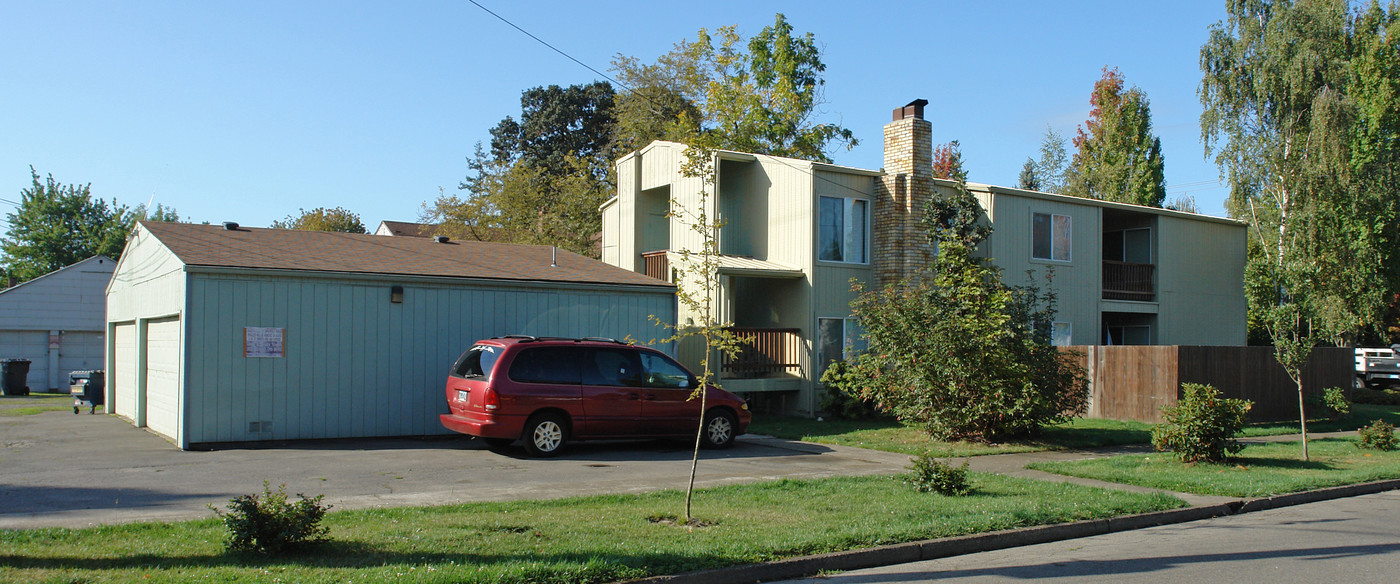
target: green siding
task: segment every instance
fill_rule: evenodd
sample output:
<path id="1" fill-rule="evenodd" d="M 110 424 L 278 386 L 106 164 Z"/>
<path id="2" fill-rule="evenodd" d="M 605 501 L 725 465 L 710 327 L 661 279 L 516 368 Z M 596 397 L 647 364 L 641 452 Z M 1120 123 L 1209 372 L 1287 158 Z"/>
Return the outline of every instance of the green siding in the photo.
<path id="1" fill-rule="evenodd" d="M 447 411 L 442 393 L 446 371 L 459 354 L 475 340 L 500 335 L 655 337 L 649 315 L 670 319 L 675 303 L 669 291 L 570 289 L 519 286 L 406 284 L 403 304 L 389 303 L 390 281 L 378 282 L 307 278 L 199 274 L 192 276 L 187 359 L 188 443 L 436 434 L 445 433 L 436 416 Z M 241 334 L 245 326 L 282 327 L 286 334 L 284 358 L 244 358 Z M 249 422 L 271 422 L 270 433 L 249 432 Z"/>

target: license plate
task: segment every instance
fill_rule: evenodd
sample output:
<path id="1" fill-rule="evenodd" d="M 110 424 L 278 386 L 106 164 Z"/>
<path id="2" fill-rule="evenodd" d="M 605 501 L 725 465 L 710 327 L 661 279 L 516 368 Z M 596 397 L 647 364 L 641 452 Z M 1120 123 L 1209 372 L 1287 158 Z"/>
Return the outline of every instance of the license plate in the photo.
<path id="1" fill-rule="evenodd" d="M 468 390 L 457 390 L 457 399 L 464 402 L 468 401 L 470 393 Z"/>

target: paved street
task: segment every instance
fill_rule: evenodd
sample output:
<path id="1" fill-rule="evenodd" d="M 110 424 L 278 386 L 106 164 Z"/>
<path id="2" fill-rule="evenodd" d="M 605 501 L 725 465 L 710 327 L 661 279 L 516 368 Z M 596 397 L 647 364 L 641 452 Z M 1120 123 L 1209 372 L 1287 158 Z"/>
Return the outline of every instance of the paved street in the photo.
<path id="1" fill-rule="evenodd" d="M 836 574 L 829 577 L 790 581 L 786 584 L 969 583 L 1031 581 L 1119 584 L 1124 582 L 1165 584 L 1207 582 L 1276 584 L 1334 582 L 1350 584 L 1391 583 L 1400 580 L 1400 492 L 1394 491 L 1245 514 L 998 551 Z"/>
<path id="2" fill-rule="evenodd" d="M 518 446 L 505 455 L 487 451 L 479 441 L 456 435 L 431 438 L 294 442 L 272 448 L 182 452 L 161 438 L 112 416 L 75 415 L 64 411 L 0 418 L 0 528 L 57 526 L 76 527 L 102 523 L 211 517 L 206 504 L 224 505 L 233 496 L 261 491 L 264 478 L 275 485 L 286 482 L 289 493 L 323 494 L 337 509 L 436 504 L 683 489 L 689 476 L 690 445 L 679 441 L 646 441 L 575 444 L 557 459 L 527 459 Z M 906 455 L 744 436 L 728 451 L 703 451 L 696 484 L 706 486 L 771 479 L 898 473 L 908 464 Z"/>

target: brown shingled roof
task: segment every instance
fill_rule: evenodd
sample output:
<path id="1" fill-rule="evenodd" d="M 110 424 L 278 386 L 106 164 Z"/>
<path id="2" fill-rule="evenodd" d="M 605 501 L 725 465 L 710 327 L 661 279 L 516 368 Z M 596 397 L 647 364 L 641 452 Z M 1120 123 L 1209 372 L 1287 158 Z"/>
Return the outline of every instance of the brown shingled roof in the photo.
<path id="1" fill-rule="evenodd" d="M 431 239 L 412 237 L 387 237 L 364 234 L 241 227 L 231 231 L 222 226 L 142 221 L 140 225 L 174 253 L 185 265 L 278 270 L 474 278 L 528 281 L 593 283 L 671 287 L 668 283 L 561 249 L 555 250 L 557 267 L 551 267 L 551 246 L 493 243 L 476 241 L 437 243 Z"/>

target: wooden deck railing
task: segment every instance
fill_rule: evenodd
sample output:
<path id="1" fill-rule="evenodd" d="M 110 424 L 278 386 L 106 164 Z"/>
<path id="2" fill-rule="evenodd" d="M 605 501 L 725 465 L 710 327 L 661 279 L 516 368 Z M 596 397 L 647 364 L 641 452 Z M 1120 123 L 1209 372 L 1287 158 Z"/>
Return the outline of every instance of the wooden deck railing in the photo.
<path id="1" fill-rule="evenodd" d="M 641 255 L 645 263 L 645 275 L 668 282 L 672 281 L 667 253 L 665 250 L 655 251 L 642 253 Z"/>
<path id="2" fill-rule="evenodd" d="M 1103 299 L 1115 300 L 1152 301 L 1155 297 L 1155 265 L 1149 264 L 1103 260 Z"/>
<path id="3" fill-rule="evenodd" d="M 721 372 L 723 377 L 736 378 L 764 377 L 777 373 L 799 373 L 802 342 L 799 329 L 730 327 L 726 330 L 734 334 L 740 341 L 740 353 L 735 357 L 725 356 L 722 360 Z"/>

